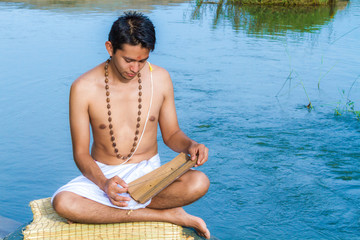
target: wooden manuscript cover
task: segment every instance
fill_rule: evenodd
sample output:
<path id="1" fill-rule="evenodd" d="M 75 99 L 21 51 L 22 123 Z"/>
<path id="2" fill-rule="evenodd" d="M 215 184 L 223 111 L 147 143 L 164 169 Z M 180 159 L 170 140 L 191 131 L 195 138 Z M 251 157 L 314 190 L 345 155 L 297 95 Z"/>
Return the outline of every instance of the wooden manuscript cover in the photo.
<path id="1" fill-rule="evenodd" d="M 196 160 L 192 161 L 189 156 L 181 152 L 179 155 L 169 162 L 165 164 L 151 172 L 143 176 L 128 184 L 128 191 L 132 198 L 138 202 L 142 203 L 142 204 L 146 202 L 178 178 L 196 164 Z"/>

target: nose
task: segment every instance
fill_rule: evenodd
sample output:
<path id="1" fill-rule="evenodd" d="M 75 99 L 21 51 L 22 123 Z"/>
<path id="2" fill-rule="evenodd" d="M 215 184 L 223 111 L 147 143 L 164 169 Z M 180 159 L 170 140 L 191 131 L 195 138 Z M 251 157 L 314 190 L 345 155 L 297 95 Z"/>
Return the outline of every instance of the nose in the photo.
<path id="1" fill-rule="evenodd" d="M 136 62 L 132 62 L 134 63 L 131 63 L 130 70 L 135 73 L 137 73 L 140 69 L 140 63 Z"/>

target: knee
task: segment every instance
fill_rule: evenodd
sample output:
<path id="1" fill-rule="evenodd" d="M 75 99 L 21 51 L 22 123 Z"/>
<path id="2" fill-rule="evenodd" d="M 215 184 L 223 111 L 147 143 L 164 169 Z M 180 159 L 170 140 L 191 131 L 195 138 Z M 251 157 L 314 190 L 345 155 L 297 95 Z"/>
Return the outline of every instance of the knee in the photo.
<path id="1" fill-rule="evenodd" d="M 190 193 L 198 196 L 201 197 L 206 194 L 209 188 L 210 184 L 210 182 L 207 176 L 202 172 L 195 170 L 191 170 L 189 175 L 190 175 L 188 179 L 187 178 Z"/>
<path id="2" fill-rule="evenodd" d="M 66 192 L 59 192 L 54 198 L 52 204 L 54 209 L 59 215 L 63 217 L 68 218 L 75 209 L 76 209 L 75 202 L 72 196 L 71 197 L 72 193 Z"/>

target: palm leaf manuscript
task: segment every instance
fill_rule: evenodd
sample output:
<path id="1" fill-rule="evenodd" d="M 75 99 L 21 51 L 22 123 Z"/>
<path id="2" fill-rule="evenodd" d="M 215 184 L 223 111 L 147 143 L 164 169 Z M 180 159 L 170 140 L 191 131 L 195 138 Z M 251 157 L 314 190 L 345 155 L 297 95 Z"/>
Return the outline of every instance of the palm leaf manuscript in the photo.
<path id="1" fill-rule="evenodd" d="M 197 161 L 192 161 L 189 156 L 184 153 L 180 153 L 179 155 L 169 162 L 165 164 L 151 172 L 143 176 L 128 184 L 129 185 L 128 190 L 129 193 L 134 200 L 143 204 L 153 197 L 173 182 L 187 171 L 196 164 Z"/>

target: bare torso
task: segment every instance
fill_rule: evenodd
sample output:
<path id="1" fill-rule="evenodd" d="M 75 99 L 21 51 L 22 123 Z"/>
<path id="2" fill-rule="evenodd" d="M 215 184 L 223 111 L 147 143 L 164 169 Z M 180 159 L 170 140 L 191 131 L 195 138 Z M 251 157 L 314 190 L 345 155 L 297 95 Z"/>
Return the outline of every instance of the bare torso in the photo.
<path id="1" fill-rule="evenodd" d="M 117 158 L 112 145 L 107 112 L 108 112 L 105 91 L 104 63 L 86 73 L 82 80 L 87 82 L 89 86 L 86 98 L 88 98 L 88 114 L 93 136 L 93 144 L 91 150 L 91 156 L 98 161 L 110 165 L 122 164 L 123 160 Z M 113 127 L 116 145 L 121 155 L 128 155 L 133 147 L 138 113 L 138 86 L 137 77 L 126 83 L 111 81 L 111 72 L 109 78 L 109 85 L 112 123 Z M 164 97 L 163 93 L 162 82 L 164 78 L 163 73 L 166 72 L 162 68 L 152 65 L 153 91 L 153 98 L 145 131 L 136 151 L 128 163 L 134 163 L 149 159 L 157 153 L 157 130 L 159 115 Z M 139 132 L 139 139 L 144 128 L 150 105 L 151 91 L 151 74 L 149 64 L 147 62 L 141 71 L 142 87 L 141 118 Z"/>

